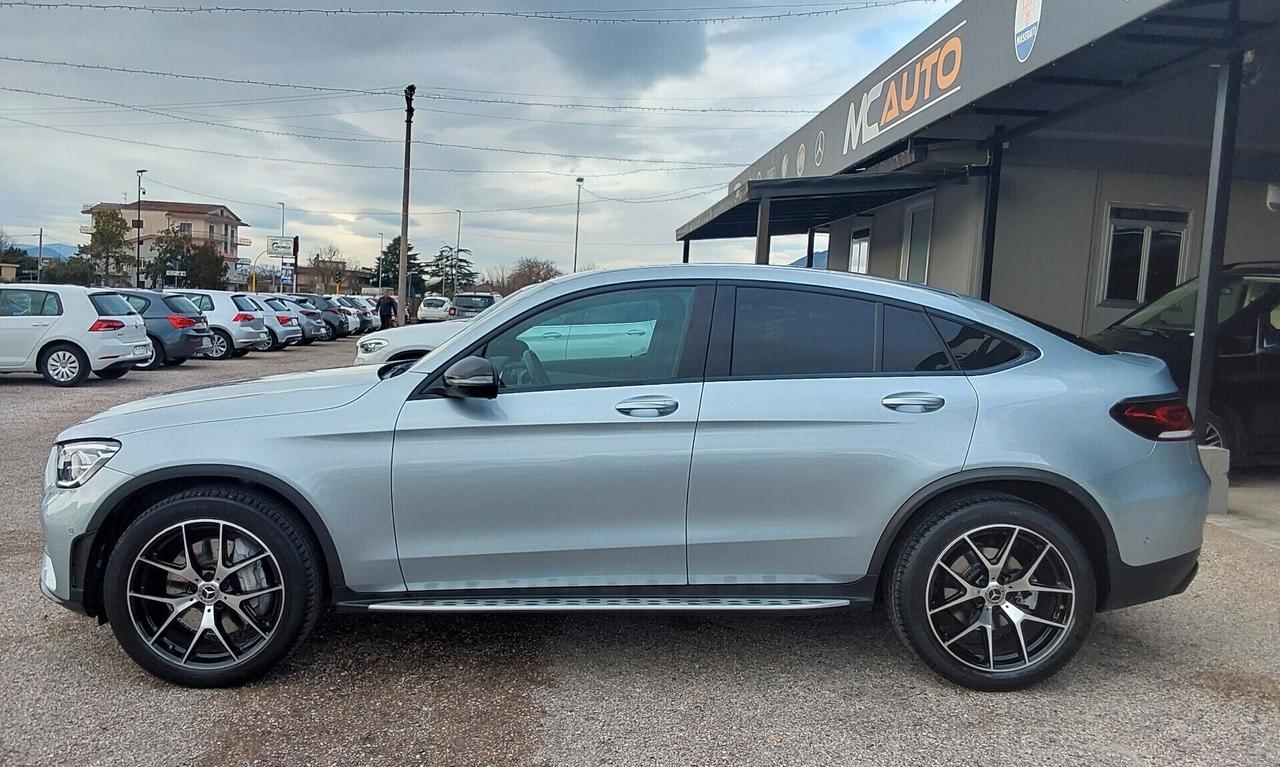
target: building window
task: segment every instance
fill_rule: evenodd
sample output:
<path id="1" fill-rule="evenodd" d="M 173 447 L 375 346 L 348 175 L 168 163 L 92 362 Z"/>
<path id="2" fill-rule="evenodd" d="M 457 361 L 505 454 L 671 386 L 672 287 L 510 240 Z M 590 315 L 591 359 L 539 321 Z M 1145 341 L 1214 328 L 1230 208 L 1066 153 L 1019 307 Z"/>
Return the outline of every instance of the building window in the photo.
<path id="1" fill-rule="evenodd" d="M 1111 206 L 1106 243 L 1106 258 L 1099 301 L 1105 304 L 1142 305 L 1158 298 L 1179 284 L 1190 218 L 1188 211 L 1173 209 Z"/>
<path id="2" fill-rule="evenodd" d="M 188 222 L 183 222 L 178 225 L 179 234 L 189 237 L 192 235 L 192 224 Z"/>
<path id="3" fill-rule="evenodd" d="M 904 218 L 903 248 L 900 272 L 900 279 L 923 284 L 927 282 L 929 254 L 931 241 L 933 218 L 933 199 L 926 199 L 907 206 Z"/>
<path id="4" fill-rule="evenodd" d="M 853 273 L 867 274 L 869 269 L 870 232 L 866 229 L 854 230 L 851 235 L 849 265 L 849 271 Z"/>

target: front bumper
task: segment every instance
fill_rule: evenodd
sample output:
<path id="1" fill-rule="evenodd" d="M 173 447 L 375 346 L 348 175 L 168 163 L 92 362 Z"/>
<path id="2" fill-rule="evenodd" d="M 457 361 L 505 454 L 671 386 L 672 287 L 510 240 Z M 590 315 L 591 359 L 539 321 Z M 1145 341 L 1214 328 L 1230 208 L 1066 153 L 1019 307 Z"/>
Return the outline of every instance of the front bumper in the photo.
<path id="1" fill-rule="evenodd" d="M 104 466 L 84 485 L 78 488 L 57 488 L 49 479 L 52 465 L 46 467 L 46 486 L 41 502 L 40 517 L 44 533 L 45 551 L 39 582 L 41 593 L 57 603 L 79 613 L 90 613 L 96 608 L 86 604 L 85 585 L 88 577 L 96 529 L 90 529 L 95 512 L 104 504 L 112 493 L 133 479 L 132 475 Z M 54 461 L 51 453 L 49 465 Z"/>

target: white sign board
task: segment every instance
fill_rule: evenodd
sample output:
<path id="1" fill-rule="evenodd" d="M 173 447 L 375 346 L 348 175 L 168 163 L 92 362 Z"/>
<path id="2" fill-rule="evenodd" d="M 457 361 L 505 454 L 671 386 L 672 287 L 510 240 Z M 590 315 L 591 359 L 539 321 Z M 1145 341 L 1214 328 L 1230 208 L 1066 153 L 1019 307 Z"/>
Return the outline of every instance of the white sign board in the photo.
<path id="1" fill-rule="evenodd" d="M 187 272 L 184 270 L 166 270 L 166 276 L 171 277 L 183 277 L 187 276 Z"/>
<path id="2" fill-rule="evenodd" d="M 292 256 L 293 241 L 291 237 L 279 236 L 268 236 L 267 241 L 267 254 L 272 258 L 287 258 Z"/>

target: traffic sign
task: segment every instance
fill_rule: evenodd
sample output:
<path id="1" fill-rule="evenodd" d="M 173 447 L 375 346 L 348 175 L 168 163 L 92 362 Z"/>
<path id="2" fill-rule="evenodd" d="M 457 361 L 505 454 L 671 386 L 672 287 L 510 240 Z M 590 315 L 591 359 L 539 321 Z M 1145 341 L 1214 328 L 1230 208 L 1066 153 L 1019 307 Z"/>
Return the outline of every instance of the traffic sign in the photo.
<path id="1" fill-rule="evenodd" d="M 187 272 L 184 270 L 167 270 L 165 274 L 169 277 L 183 277 L 187 276 Z"/>
<path id="2" fill-rule="evenodd" d="M 292 256 L 293 252 L 293 238 L 282 236 L 268 236 L 267 241 L 267 253 L 270 258 L 286 258 Z"/>

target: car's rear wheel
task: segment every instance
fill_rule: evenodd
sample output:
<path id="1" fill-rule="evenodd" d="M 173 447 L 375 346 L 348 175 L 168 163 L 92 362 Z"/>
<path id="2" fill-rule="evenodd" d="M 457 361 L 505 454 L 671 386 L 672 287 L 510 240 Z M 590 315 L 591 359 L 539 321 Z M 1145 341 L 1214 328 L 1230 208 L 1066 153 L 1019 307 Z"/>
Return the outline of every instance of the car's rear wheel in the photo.
<path id="1" fill-rule="evenodd" d="M 1053 675 L 1071 659 L 1087 637 L 1096 605 L 1096 586 L 1092 565 L 1080 541 L 1060 520 L 1044 509 L 1008 494 L 986 493 L 958 496 L 935 507 L 910 531 L 895 559 L 886 585 L 888 610 L 895 629 L 910 648 L 939 674 L 958 684 L 977 690 L 998 691 L 1025 688 Z"/>
<path id="2" fill-rule="evenodd" d="M 1206 415 L 1204 422 L 1204 433 L 1200 441 L 1202 445 L 1221 448 L 1231 451 L 1236 451 L 1239 447 L 1236 437 L 1236 433 L 1230 421 L 1210 410 Z M 1234 463 L 1244 456 L 1238 456 L 1233 453 L 1232 458 Z"/>
<path id="3" fill-rule="evenodd" d="M 335 326 L 327 321 L 324 322 L 325 328 L 321 340 L 326 341 L 333 341 L 337 336 L 337 330 Z"/>
<path id="4" fill-rule="evenodd" d="M 43 351 L 38 360 L 38 370 L 47 382 L 58 387 L 72 387 L 80 385 L 90 375 L 90 365 L 87 355 L 79 348 L 71 344 L 54 344 Z"/>
<path id="5" fill-rule="evenodd" d="M 166 357 L 163 345 L 156 337 L 149 337 L 152 347 L 152 351 L 151 355 L 148 359 L 134 365 L 134 368 L 140 370 L 155 370 L 165 363 Z"/>
<path id="6" fill-rule="evenodd" d="M 205 353 L 206 358 L 216 360 L 224 360 L 230 357 L 235 348 L 231 337 L 226 331 L 216 328 L 212 330 L 212 336 L 210 340 L 210 344 Z"/>
<path id="7" fill-rule="evenodd" d="M 319 614 L 322 592 L 320 568 L 311 538 L 294 516 L 277 502 L 254 492 L 213 484 L 179 492 L 155 503 L 127 528 L 111 552 L 104 578 L 103 599 L 106 615 L 121 646 L 142 668 L 163 679 L 190 687 L 217 687 L 237 684 L 262 675 L 285 656 L 311 631 Z"/>
<path id="8" fill-rule="evenodd" d="M 179 358 L 166 358 L 163 362 L 164 366 L 172 367 L 179 366 L 186 362 L 190 358 L 184 357 Z"/>
<path id="9" fill-rule="evenodd" d="M 114 367 L 95 372 L 97 376 L 105 380 L 113 380 L 121 378 L 127 374 L 133 368 L 129 367 Z"/>

